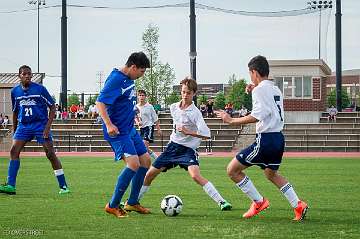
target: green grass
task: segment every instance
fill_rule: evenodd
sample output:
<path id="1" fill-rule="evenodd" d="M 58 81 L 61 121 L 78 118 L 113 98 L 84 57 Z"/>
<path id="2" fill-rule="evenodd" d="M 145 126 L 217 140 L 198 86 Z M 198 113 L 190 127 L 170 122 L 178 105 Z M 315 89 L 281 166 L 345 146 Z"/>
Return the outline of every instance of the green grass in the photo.
<path id="1" fill-rule="evenodd" d="M 305 221 L 298 223 L 292 221 L 293 213 L 287 201 L 275 187 L 265 179 L 260 169 L 256 167 L 250 168 L 247 173 L 262 194 L 270 200 L 271 206 L 267 211 L 254 218 L 246 220 L 240 217 L 248 208 L 250 201 L 227 177 L 225 169 L 230 158 L 203 158 L 201 162 L 202 174 L 213 183 L 227 200 L 233 204 L 233 211 L 221 212 L 216 204 L 203 192 L 202 188 L 195 184 L 184 170 L 177 168 L 162 174 L 154 181 L 150 190 L 145 196 L 142 203 L 151 208 L 153 213 L 149 215 L 140 215 L 132 212 L 127 219 L 118 219 L 105 213 L 103 208 L 111 196 L 116 179 L 124 163 L 115 163 L 109 158 L 95 158 L 65 157 L 62 161 L 67 179 L 72 191 L 71 195 L 58 195 L 57 183 L 47 158 L 23 158 L 17 182 L 17 195 L 13 196 L 0 194 L 0 238 L 26 236 L 49 238 L 248 238 L 360 238 L 360 210 L 358 206 L 360 195 L 359 180 L 360 159 L 284 159 L 280 172 L 292 183 L 299 196 L 308 202 L 310 209 Z M 178 216 L 173 218 L 164 216 L 160 209 L 160 201 L 166 194 L 175 194 L 181 197 L 184 203 L 183 212 Z M 0 158 L 0 176 L 6 179 L 8 159 Z"/>

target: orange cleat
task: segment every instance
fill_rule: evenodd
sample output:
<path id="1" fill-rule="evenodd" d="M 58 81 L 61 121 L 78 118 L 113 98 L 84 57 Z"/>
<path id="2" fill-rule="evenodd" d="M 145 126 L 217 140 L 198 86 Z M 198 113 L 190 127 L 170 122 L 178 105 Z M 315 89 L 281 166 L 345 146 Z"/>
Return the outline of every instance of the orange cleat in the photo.
<path id="1" fill-rule="evenodd" d="M 128 217 L 128 215 L 126 211 L 121 208 L 110 208 L 109 203 L 105 206 L 105 211 L 110 214 L 112 214 L 117 217 L 120 218 Z"/>
<path id="2" fill-rule="evenodd" d="M 150 214 L 150 209 L 144 207 L 139 204 L 131 205 L 129 205 L 126 201 L 124 208 L 127 211 L 135 211 L 141 214 Z"/>
<path id="3" fill-rule="evenodd" d="M 308 207 L 306 203 L 302 201 L 299 201 L 298 204 L 299 205 L 295 208 L 294 209 L 295 216 L 293 220 L 296 221 L 300 221 L 304 219 L 308 210 Z"/>
<path id="4" fill-rule="evenodd" d="M 252 203 L 248 211 L 245 213 L 243 215 L 244 218 L 250 218 L 256 215 L 262 211 L 268 208 L 270 204 L 268 199 L 264 198 L 263 197 L 263 201 L 260 203 L 252 202 Z"/>

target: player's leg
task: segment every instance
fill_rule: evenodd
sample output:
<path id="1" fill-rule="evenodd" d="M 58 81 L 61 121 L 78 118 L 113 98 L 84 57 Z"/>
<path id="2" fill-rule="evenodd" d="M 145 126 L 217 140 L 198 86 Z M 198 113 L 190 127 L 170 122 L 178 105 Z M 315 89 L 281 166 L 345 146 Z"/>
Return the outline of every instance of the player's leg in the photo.
<path id="1" fill-rule="evenodd" d="M 269 207 L 269 201 L 260 194 L 254 185 L 251 180 L 243 171 L 251 165 L 245 160 L 250 153 L 254 147 L 251 146 L 246 149 L 240 152 L 236 157 L 232 159 L 227 168 L 227 172 L 230 178 L 242 192 L 246 194 L 252 201 L 249 210 L 243 214 L 243 217 L 248 218 L 252 217 Z"/>
<path id="2" fill-rule="evenodd" d="M 10 159 L 8 167 L 8 172 L 7 183 L 4 185 L 0 185 L 0 193 L 12 194 L 16 194 L 16 180 L 18 171 L 20 167 L 20 153 L 27 141 L 14 139 L 13 142 L 10 152 Z"/>
<path id="3" fill-rule="evenodd" d="M 52 140 L 46 139 L 42 144 L 47 157 L 49 160 L 51 164 L 58 182 L 59 186 L 60 189 L 59 194 L 65 194 L 70 192 L 70 191 L 67 184 L 61 162 L 57 156 L 56 156 Z"/>
<path id="4" fill-rule="evenodd" d="M 189 174 L 194 181 L 199 184 L 208 195 L 211 198 L 219 205 L 220 209 L 224 211 L 227 210 L 231 210 L 232 206 L 232 205 L 225 200 L 218 191 L 212 183 L 205 178 L 200 174 L 200 169 L 198 165 L 192 165 L 188 167 L 188 170 Z"/>
<path id="5" fill-rule="evenodd" d="M 294 210 L 295 216 L 294 220 L 298 221 L 304 219 L 307 212 L 308 208 L 307 204 L 299 199 L 295 191 L 292 186 L 284 177 L 279 174 L 277 170 L 273 170 L 269 168 L 264 169 L 264 173 L 268 180 L 270 181 L 279 188 L 279 189 L 285 197 L 287 199 Z"/>

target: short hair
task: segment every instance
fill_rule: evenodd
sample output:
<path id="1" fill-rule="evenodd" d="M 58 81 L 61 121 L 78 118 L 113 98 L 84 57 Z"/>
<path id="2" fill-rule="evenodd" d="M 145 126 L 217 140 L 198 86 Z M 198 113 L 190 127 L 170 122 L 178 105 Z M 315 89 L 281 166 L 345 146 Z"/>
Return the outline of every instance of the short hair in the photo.
<path id="1" fill-rule="evenodd" d="M 149 68 L 150 66 L 150 62 L 146 55 L 142 52 L 133 52 L 129 57 L 126 63 L 126 66 L 129 67 L 133 65 L 134 65 L 138 68 Z"/>
<path id="2" fill-rule="evenodd" d="M 23 70 L 27 69 L 31 71 L 32 71 L 30 66 L 26 65 L 22 65 L 21 67 L 20 65 L 19 72 L 19 76 Z"/>
<path id="3" fill-rule="evenodd" d="M 140 94 L 144 94 L 146 96 L 147 95 L 145 90 L 140 89 L 140 91 L 139 89 L 137 93 Z"/>
<path id="4" fill-rule="evenodd" d="M 249 61 L 248 66 L 250 71 L 255 70 L 258 72 L 261 77 L 267 77 L 269 74 L 269 65 L 267 60 L 266 57 L 259 55 L 254 57 Z"/>
<path id="5" fill-rule="evenodd" d="M 181 81 L 180 84 L 181 85 L 185 85 L 187 86 L 189 90 L 193 91 L 195 94 L 197 91 L 197 82 L 193 79 L 189 77 L 187 77 Z"/>

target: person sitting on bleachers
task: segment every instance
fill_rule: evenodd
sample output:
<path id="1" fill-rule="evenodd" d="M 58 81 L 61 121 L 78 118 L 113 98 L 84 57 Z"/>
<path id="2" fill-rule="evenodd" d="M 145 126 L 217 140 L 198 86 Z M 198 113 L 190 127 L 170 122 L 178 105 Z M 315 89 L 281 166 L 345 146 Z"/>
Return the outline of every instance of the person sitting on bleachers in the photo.
<path id="1" fill-rule="evenodd" d="M 9 123 L 9 117 L 6 115 L 3 119 L 2 123 L 1 123 L 3 128 L 6 129 Z"/>
<path id="2" fill-rule="evenodd" d="M 72 104 L 69 108 L 69 118 L 73 118 L 71 117 L 75 118 L 77 117 L 77 113 L 76 115 L 78 107 L 78 106 L 74 104 Z"/>
<path id="3" fill-rule="evenodd" d="M 200 106 L 199 107 L 201 113 L 203 117 L 206 117 L 206 112 L 207 110 L 205 102 L 201 102 Z"/>
<path id="4" fill-rule="evenodd" d="M 64 108 L 61 114 L 61 119 L 66 122 L 69 118 L 69 114 L 67 110 L 65 109 L 67 108 Z"/>
<path id="5" fill-rule="evenodd" d="M 85 111 L 84 107 L 82 103 L 81 102 L 77 108 L 76 117 L 77 118 L 82 118 L 82 120 L 85 116 Z"/>
<path id="6" fill-rule="evenodd" d="M 230 102 L 226 104 L 224 110 L 225 108 L 225 112 L 228 113 L 232 118 L 233 112 L 233 104 Z"/>
<path id="7" fill-rule="evenodd" d="M 328 123 L 330 120 L 334 120 L 332 121 L 336 122 L 336 118 L 338 111 L 333 105 L 329 108 L 328 109 Z"/>
<path id="8" fill-rule="evenodd" d="M 61 106 L 59 104 L 55 104 L 56 119 L 61 119 Z"/>
<path id="9" fill-rule="evenodd" d="M 94 119 L 96 118 L 98 114 L 98 110 L 96 106 L 97 105 L 91 104 L 88 109 L 88 118 Z"/>
<path id="10" fill-rule="evenodd" d="M 241 108 L 239 111 L 239 117 L 243 117 L 247 115 L 248 114 L 248 110 L 247 109 L 243 104 Z"/>

